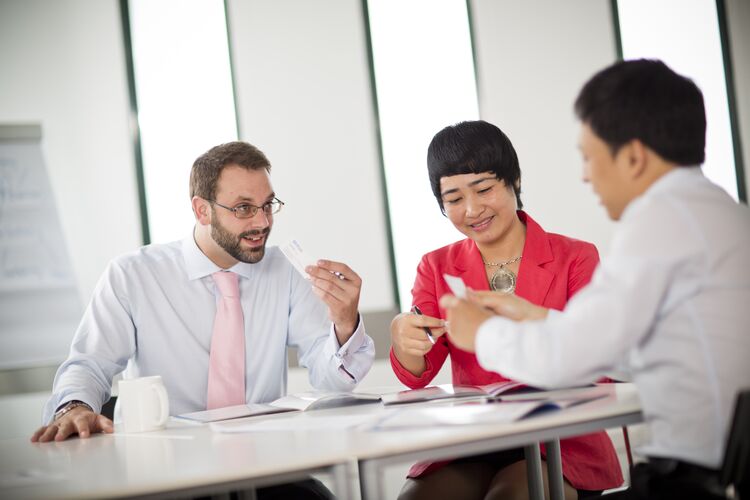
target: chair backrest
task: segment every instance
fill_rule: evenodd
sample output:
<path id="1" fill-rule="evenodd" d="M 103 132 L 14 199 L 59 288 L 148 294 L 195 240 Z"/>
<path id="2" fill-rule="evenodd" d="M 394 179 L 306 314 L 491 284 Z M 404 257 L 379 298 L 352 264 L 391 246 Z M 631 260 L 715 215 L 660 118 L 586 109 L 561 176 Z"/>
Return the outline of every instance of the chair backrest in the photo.
<path id="1" fill-rule="evenodd" d="M 740 494 L 740 499 L 745 500 L 750 491 L 750 389 L 745 389 L 739 392 L 736 402 L 734 415 L 730 431 L 721 472 L 721 481 L 723 486 L 733 485 Z"/>

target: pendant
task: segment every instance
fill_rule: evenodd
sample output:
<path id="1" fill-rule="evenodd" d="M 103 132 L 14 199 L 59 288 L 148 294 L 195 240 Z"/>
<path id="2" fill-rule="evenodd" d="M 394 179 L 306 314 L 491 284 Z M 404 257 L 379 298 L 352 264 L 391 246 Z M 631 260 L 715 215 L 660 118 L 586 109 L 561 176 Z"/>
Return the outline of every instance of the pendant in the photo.
<path id="1" fill-rule="evenodd" d="M 516 285 L 516 275 L 511 271 L 500 266 L 493 274 L 490 280 L 490 286 L 491 290 L 500 292 L 502 293 L 511 294 L 515 291 Z"/>

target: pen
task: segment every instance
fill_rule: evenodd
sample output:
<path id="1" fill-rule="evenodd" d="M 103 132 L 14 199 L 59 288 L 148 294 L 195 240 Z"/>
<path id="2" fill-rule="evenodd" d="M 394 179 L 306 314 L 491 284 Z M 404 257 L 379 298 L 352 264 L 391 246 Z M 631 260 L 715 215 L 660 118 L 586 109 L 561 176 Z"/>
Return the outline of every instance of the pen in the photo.
<path id="1" fill-rule="evenodd" d="M 425 332 L 427 335 L 430 342 L 434 345 L 435 341 L 430 329 L 427 327 L 422 327 L 422 328 Z M 412 306 L 412 311 L 418 315 L 423 315 L 423 314 L 417 305 Z"/>

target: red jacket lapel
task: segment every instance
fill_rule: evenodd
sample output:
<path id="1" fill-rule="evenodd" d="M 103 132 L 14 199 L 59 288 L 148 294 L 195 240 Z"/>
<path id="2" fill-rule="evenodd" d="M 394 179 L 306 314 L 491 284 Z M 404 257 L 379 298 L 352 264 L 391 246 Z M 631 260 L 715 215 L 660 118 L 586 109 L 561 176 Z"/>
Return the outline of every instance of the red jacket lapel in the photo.
<path id="1" fill-rule="evenodd" d="M 446 267 L 446 272 L 462 278 L 465 284 L 469 287 L 475 290 L 489 290 L 489 284 L 485 273 L 481 255 L 474 242 L 470 239 L 465 239 L 452 247 L 448 260 L 449 264 Z"/>
<path id="2" fill-rule="evenodd" d="M 536 304 L 543 304 L 554 278 L 554 273 L 541 266 L 553 260 L 553 254 L 547 234 L 532 218 L 522 211 L 518 211 L 519 219 L 526 224 L 526 238 L 521 262 L 520 262 L 516 294 Z"/>

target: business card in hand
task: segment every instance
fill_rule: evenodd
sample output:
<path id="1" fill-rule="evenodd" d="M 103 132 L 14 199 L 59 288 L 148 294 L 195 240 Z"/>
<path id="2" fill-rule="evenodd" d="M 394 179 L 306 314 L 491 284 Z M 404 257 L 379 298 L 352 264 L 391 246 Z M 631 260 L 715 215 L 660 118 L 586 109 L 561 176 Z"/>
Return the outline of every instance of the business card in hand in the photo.
<path id="1" fill-rule="evenodd" d="M 282 252 L 291 263 L 305 279 L 309 279 L 309 276 L 305 270 L 306 267 L 312 265 L 316 265 L 317 260 L 306 254 L 297 240 L 293 240 L 279 247 Z"/>
<path id="2" fill-rule="evenodd" d="M 454 295 L 459 298 L 465 298 L 466 294 L 466 285 L 460 277 L 453 276 L 448 274 L 444 274 L 443 276 L 448 286 L 453 294 Z"/>

